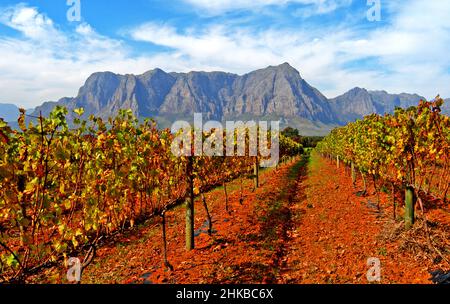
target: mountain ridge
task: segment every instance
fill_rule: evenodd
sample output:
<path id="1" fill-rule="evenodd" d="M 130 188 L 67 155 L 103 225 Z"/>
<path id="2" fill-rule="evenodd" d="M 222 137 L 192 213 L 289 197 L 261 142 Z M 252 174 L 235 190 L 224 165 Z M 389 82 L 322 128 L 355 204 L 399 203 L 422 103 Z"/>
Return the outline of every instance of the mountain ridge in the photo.
<path id="1" fill-rule="evenodd" d="M 373 113 L 383 114 L 392 112 L 398 106 L 407 107 L 417 104 L 419 100 L 424 98 L 416 94 L 390 94 L 385 91 L 371 91 L 361 88 L 354 88 L 339 96 L 329 99 L 318 90 L 301 77 L 300 72 L 287 63 L 276 66 L 271 66 L 241 75 L 219 71 L 210 72 L 192 71 L 187 73 L 167 72 L 157 68 L 138 75 L 128 74 L 122 75 L 109 72 L 101 72 L 93 73 L 79 90 L 76 97 L 65 97 L 56 102 L 47 102 L 35 109 L 34 115 L 41 113 L 46 116 L 56 104 L 68 107 L 69 111 L 82 106 L 85 110 L 85 117 L 92 114 L 105 118 L 115 115 L 121 109 L 131 109 L 134 115 L 141 118 L 146 117 L 155 118 L 163 127 L 167 127 L 176 119 L 191 120 L 194 112 L 204 113 L 204 119 L 224 120 L 247 119 L 281 119 L 282 125 L 299 128 L 309 135 L 325 134 L 333 128 Z"/>
<path id="2" fill-rule="evenodd" d="M 380 114 L 393 113 L 396 107 L 406 108 L 418 104 L 420 100 L 424 100 L 425 97 L 414 94 L 403 93 L 397 94 L 390 94 L 385 91 L 374 91 L 356 87 L 345 93 L 329 100 L 334 111 L 340 113 L 340 123 L 344 124 L 374 113 Z"/>
<path id="3" fill-rule="evenodd" d="M 63 105 L 73 109 L 79 107 L 84 107 L 86 115 L 95 114 L 105 118 L 115 114 L 122 108 L 130 108 L 137 117 L 166 116 L 187 116 L 197 112 L 203 112 L 207 119 L 221 120 L 241 116 L 277 116 L 289 118 L 301 117 L 308 120 L 326 123 L 333 123 L 336 119 L 330 109 L 327 98 L 303 79 L 298 71 L 286 63 L 279 66 L 272 66 L 242 75 L 223 72 L 209 72 L 167 73 L 160 69 L 154 69 L 140 75 L 121 75 L 110 72 L 100 72 L 92 74 L 78 91 L 78 95 L 73 98 L 63 98 L 56 102 L 48 102 L 36 108 L 35 114 L 41 112 L 45 115 L 56 105 Z"/>
<path id="4" fill-rule="evenodd" d="M 0 103 L 0 118 L 7 122 L 13 121 L 17 119 L 19 115 L 19 108 L 15 105 L 11 103 Z"/>

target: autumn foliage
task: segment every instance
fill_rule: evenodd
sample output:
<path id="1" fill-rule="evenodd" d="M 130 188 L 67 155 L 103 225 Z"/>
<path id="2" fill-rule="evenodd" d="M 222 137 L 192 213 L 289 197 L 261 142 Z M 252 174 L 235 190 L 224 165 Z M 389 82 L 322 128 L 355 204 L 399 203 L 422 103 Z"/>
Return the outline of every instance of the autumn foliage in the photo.
<path id="1" fill-rule="evenodd" d="M 393 115 L 388 114 L 384 116 L 373 114 L 341 128 L 336 129 L 316 148 L 325 156 L 342 161 L 344 164 L 351 165 L 357 169 L 364 175 L 371 175 L 374 179 L 393 183 L 402 188 L 411 187 L 419 198 L 424 195 L 432 195 L 446 201 L 448 197 L 450 185 L 450 120 L 448 116 L 442 115 L 440 109 L 444 101 L 438 96 L 433 102 L 421 101 L 418 106 L 405 109 L 398 108 Z"/>
<path id="2" fill-rule="evenodd" d="M 168 208 L 184 201 L 189 190 L 186 175 L 188 157 L 174 157 L 170 148 L 174 135 L 168 130 L 160 130 L 152 120 L 146 120 L 142 123 L 132 116 L 131 111 L 121 111 L 118 116 L 107 121 L 91 116 L 88 121 L 82 119 L 83 109 L 74 110 L 77 117 L 70 128 L 66 120 L 67 110 L 57 106 L 48 118 L 38 117 L 27 125 L 25 111 L 21 111 L 19 122 L 20 130 L 13 130 L 0 119 L 0 281 L 24 281 L 27 277 L 72 255 L 96 246 L 101 239 L 123 229 L 134 226 L 136 222 L 161 214 Z M 194 165 L 194 195 L 236 177 L 250 175 L 257 157 L 196 157 Z M 282 154 L 301 153 L 301 145 L 282 137 L 280 141 Z"/>

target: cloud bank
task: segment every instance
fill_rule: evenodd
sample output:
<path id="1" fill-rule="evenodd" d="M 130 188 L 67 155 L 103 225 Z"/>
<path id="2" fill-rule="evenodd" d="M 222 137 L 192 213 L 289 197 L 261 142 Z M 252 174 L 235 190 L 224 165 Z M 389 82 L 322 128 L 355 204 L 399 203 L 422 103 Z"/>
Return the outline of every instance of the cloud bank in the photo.
<path id="1" fill-rule="evenodd" d="M 372 89 L 384 89 L 394 93 L 407 92 L 420 94 L 430 98 L 439 93 L 446 97 L 450 97 L 450 18 L 450 5 L 444 1 L 413 0 L 405 4 L 389 5 L 390 20 L 366 28 L 366 21 L 361 21 L 359 26 L 350 26 L 345 19 L 335 25 L 304 28 L 260 27 L 250 24 L 245 26 L 224 22 L 182 27 L 169 23 L 148 22 L 119 32 L 126 34 L 120 38 L 111 38 L 99 33 L 87 23 L 82 23 L 70 30 L 63 30 L 36 7 L 21 5 L 0 9 L 0 23 L 16 31 L 18 35 L 0 36 L 0 80 L 1 102 L 14 102 L 26 107 L 36 106 L 44 101 L 57 99 L 64 96 L 74 96 L 79 88 L 91 73 L 101 71 L 138 74 L 157 67 L 169 71 L 220 70 L 242 74 L 255 69 L 287 62 L 297 68 L 306 80 L 331 98 L 356 86 Z M 220 12 L 238 9 L 249 9 L 251 3 L 261 6 L 274 5 L 287 5 L 293 1 L 323 9 L 322 13 L 327 14 L 326 10 L 334 10 L 341 5 L 348 5 L 348 1 L 292 0 L 224 1 L 183 0 L 193 6 L 213 12 Z M 161 47 L 156 53 L 136 52 L 130 45 L 129 41 Z"/>

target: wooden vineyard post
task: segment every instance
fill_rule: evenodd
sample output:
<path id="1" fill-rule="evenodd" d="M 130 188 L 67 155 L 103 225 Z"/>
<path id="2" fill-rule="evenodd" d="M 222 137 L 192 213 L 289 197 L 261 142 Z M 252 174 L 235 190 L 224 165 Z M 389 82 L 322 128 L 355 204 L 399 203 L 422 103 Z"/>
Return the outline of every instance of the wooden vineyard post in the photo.
<path id="1" fill-rule="evenodd" d="M 415 197 L 414 188 L 411 186 L 407 186 L 406 190 L 405 191 L 405 229 L 409 229 L 413 226 L 414 222 L 414 211 L 416 198 Z"/>
<path id="2" fill-rule="evenodd" d="M 351 164 L 351 168 L 352 182 L 354 187 L 356 184 L 356 178 L 357 174 L 356 176 L 355 165 L 353 161 Z"/>
<path id="3" fill-rule="evenodd" d="M 162 230 L 163 244 L 164 264 L 169 270 L 173 271 L 173 266 L 169 263 L 167 253 L 167 246 L 166 227 L 166 220 L 165 211 L 163 211 L 161 215 L 162 219 Z"/>
<path id="4" fill-rule="evenodd" d="M 360 170 L 361 176 L 363 180 L 363 186 L 364 188 L 363 192 L 365 196 L 367 193 L 367 186 L 365 174 L 361 171 L 363 170 Z"/>
<path id="5" fill-rule="evenodd" d="M 340 167 L 340 160 L 338 155 L 336 159 L 337 159 L 337 169 L 341 168 Z"/>
<path id="6" fill-rule="evenodd" d="M 194 189 L 193 166 L 193 158 L 191 155 L 188 159 L 187 170 L 188 192 L 188 196 L 186 200 L 186 250 L 189 251 L 195 249 L 194 238 Z"/>
<path id="7" fill-rule="evenodd" d="M 225 203 L 226 211 L 229 215 L 230 213 L 228 203 L 228 197 L 227 184 L 225 180 L 223 183 L 224 192 L 225 196 Z"/>
<path id="8" fill-rule="evenodd" d="M 397 205 L 396 207 L 395 192 L 395 185 L 393 181 L 391 184 L 392 201 L 393 205 L 393 219 L 396 220 L 396 209 Z"/>
<path id="9" fill-rule="evenodd" d="M 254 185 L 255 189 L 258 188 L 259 188 L 259 159 L 260 158 L 256 157 L 256 160 L 254 164 Z"/>
<path id="10" fill-rule="evenodd" d="M 240 179 L 240 201 L 239 199 L 240 205 L 243 205 L 244 200 L 243 195 L 243 179 L 241 174 Z"/>
<path id="11" fill-rule="evenodd" d="M 201 195 L 201 199 L 205 210 L 207 215 L 208 223 L 208 234 L 211 235 L 212 233 L 212 218 L 207 205 L 206 198 L 203 192 Z"/>

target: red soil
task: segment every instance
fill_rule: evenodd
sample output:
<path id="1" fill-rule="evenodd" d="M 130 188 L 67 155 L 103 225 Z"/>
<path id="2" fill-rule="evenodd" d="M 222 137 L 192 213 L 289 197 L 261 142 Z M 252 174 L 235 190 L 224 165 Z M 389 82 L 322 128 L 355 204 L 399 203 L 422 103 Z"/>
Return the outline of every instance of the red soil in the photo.
<path id="1" fill-rule="evenodd" d="M 187 253 L 184 248 L 184 208 L 180 207 L 167 214 L 168 259 L 175 270 L 168 271 L 162 262 L 162 239 L 159 219 L 155 219 L 101 248 L 94 262 L 84 273 L 83 283 L 320 283 L 368 283 L 366 276 L 368 271 L 367 260 L 373 256 L 381 261 L 381 283 L 431 283 L 429 271 L 436 269 L 448 270 L 449 265 L 442 259 L 433 264 L 436 253 L 423 253 L 411 244 L 420 242 L 415 233 L 402 231 L 403 223 L 392 219 L 391 199 L 388 194 L 381 193 L 381 213 L 376 209 L 376 196 L 370 186 L 368 197 L 359 197 L 356 193 L 363 185 L 359 179 L 355 190 L 348 173 L 314 154 L 309 165 L 293 164 L 284 165 L 277 170 L 267 170 L 261 173 L 261 187 L 253 192 L 251 180 L 244 180 L 244 204 L 240 205 L 240 184 L 237 180 L 228 185 L 230 215 L 225 210 L 225 197 L 223 189 L 217 189 L 205 195 L 213 218 L 213 229 L 217 232 L 209 237 L 204 226 L 206 215 L 199 198 L 196 202 L 195 227 L 200 234 L 195 238 L 196 249 Z M 449 228 L 447 211 L 438 209 L 442 211 L 430 210 L 429 216 L 433 221 L 438 219 L 446 232 Z M 450 247 L 449 240 L 441 240 L 441 247 L 447 248 L 447 260 Z M 63 281 L 64 270 L 59 270 L 59 281 Z"/>

